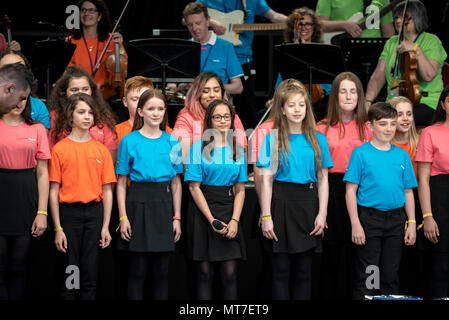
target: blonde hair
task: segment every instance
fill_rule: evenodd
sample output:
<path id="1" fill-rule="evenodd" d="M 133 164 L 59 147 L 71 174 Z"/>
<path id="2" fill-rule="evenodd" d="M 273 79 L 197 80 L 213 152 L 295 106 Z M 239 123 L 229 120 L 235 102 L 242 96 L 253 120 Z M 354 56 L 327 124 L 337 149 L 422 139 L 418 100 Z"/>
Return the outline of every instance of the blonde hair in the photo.
<path id="1" fill-rule="evenodd" d="M 286 155 L 290 152 L 289 129 L 289 125 L 286 117 L 283 113 L 283 108 L 288 99 L 294 95 L 299 94 L 303 96 L 306 104 L 306 112 L 304 120 L 302 122 L 302 132 L 313 148 L 315 154 L 316 170 L 317 176 L 320 174 L 322 166 L 321 150 L 319 144 L 316 134 L 316 124 L 311 102 L 308 92 L 304 87 L 300 87 L 296 84 L 289 84 L 276 89 L 273 99 L 274 125 L 273 128 L 278 130 L 278 136 L 277 143 L 278 157 L 279 165 L 281 165 L 282 156 L 287 161 Z"/>
<path id="2" fill-rule="evenodd" d="M 415 154 L 417 148 L 418 140 L 418 136 L 417 131 L 414 120 L 411 124 L 409 131 L 409 136 L 410 146 L 413 154 Z M 406 97 L 402 96 L 397 96 L 392 98 L 388 101 L 396 110 L 396 106 L 400 103 L 407 103 L 412 106 L 413 106 L 411 101 Z"/>

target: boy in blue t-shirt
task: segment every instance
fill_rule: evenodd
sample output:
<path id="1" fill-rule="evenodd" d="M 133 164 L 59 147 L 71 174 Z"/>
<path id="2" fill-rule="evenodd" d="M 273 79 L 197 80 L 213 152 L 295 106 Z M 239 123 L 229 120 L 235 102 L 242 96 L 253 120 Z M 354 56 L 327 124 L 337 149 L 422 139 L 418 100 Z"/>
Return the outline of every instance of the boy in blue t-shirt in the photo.
<path id="1" fill-rule="evenodd" d="M 352 240 L 356 245 L 356 275 L 353 295 L 354 299 L 364 299 L 365 295 L 378 295 L 376 289 L 380 289 L 380 294 L 399 294 L 399 281 L 398 272 L 402 249 L 402 240 L 407 245 L 414 245 L 416 238 L 415 206 L 412 188 L 417 187 L 417 183 L 409 155 L 402 149 L 391 144 L 396 130 L 397 112 L 389 103 L 379 102 L 371 106 L 368 115 L 369 122 L 368 126 L 373 133 L 372 140 L 353 150 L 347 170 L 343 179 L 346 183 L 346 202 L 352 226 Z M 374 274 L 372 270 L 378 270 L 377 276 L 381 279 L 367 278 Z M 404 231 L 407 218 L 409 227 Z"/>

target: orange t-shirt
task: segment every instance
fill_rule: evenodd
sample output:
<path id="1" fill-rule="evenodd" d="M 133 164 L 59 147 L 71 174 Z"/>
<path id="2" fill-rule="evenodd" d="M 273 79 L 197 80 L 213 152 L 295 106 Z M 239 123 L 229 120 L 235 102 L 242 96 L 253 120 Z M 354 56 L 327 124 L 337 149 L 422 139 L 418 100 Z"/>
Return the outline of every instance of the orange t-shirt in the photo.
<path id="1" fill-rule="evenodd" d="M 70 37 L 65 40 L 67 41 L 76 44 L 76 48 L 69 63 L 69 66 L 74 65 L 84 69 L 90 74 L 92 74 L 92 70 L 95 66 L 96 62 L 95 63 L 96 56 L 98 61 L 103 50 L 107 42 L 107 40 L 99 42 L 97 37 L 93 38 L 86 38 L 86 44 L 84 41 L 82 36 L 80 39 L 74 39 Z M 103 57 L 99 68 L 95 75 L 94 80 L 98 84 L 100 88 L 108 79 L 108 75 L 105 62 L 108 56 L 115 53 L 115 42 L 111 41 Z M 126 55 L 126 53 L 122 48 L 120 52 Z M 109 33 L 108 37 L 111 35 Z"/>
<path id="2" fill-rule="evenodd" d="M 316 130 L 327 136 L 326 137 L 328 142 L 329 149 L 334 167 L 328 170 L 331 173 L 345 173 L 353 150 L 367 141 L 371 140 L 372 136 L 372 133 L 365 124 L 364 128 L 365 141 L 360 140 L 358 125 L 355 119 L 348 122 L 344 122 L 344 137 L 340 132 L 339 125 L 329 126 L 327 134 L 325 134 L 326 126 L 326 121 L 325 119 L 318 124 Z"/>
<path id="3" fill-rule="evenodd" d="M 116 125 L 115 128 L 116 133 L 117 137 L 117 151 L 118 153 L 118 148 L 121 140 L 124 136 L 132 132 L 132 126 L 128 119 L 125 121 Z M 172 133 L 173 130 L 167 125 L 165 131 L 168 133 Z"/>
<path id="4" fill-rule="evenodd" d="M 102 185 L 117 182 L 111 155 L 108 149 L 102 144 L 96 140 L 92 139 L 87 142 L 76 142 L 67 137 L 56 144 L 51 151 L 51 159 L 49 163 L 49 181 L 58 183 L 60 184 L 59 195 L 59 202 L 64 202 L 71 203 L 78 202 L 87 203 L 93 201 L 101 201 L 103 197 L 102 192 Z"/>
<path id="5" fill-rule="evenodd" d="M 403 144 L 396 141 L 394 141 L 391 143 L 401 148 L 406 151 L 409 155 L 412 163 L 416 178 L 418 177 L 417 172 L 417 163 L 415 159 L 416 150 L 414 151 L 411 150 L 411 145 L 409 140 L 407 143 Z"/>

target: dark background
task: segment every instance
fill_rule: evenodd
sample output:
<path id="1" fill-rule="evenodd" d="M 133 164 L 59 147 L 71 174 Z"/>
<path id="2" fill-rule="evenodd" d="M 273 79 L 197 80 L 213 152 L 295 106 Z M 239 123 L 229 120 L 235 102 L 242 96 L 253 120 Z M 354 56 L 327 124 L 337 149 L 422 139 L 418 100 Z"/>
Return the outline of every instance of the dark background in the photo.
<path id="1" fill-rule="evenodd" d="M 0 8 L 0 16 L 8 15 L 11 21 L 12 36 L 21 43 L 24 55 L 29 55 L 36 40 L 42 40 L 49 36 L 62 35 L 61 29 L 38 24 L 38 21 L 48 22 L 63 27 L 68 16 L 65 12 L 66 6 L 77 3 L 73 0 L 53 1 L 46 0 L 29 2 L 19 1 L 4 1 Z M 122 20 L 121 31 L 126 41 L 152 37 L 152 29 L 175 29 L 184 30 L 187 39 L 188 35 L 186 28 L 181 23 L 183 7 L 190 1 L 186 0 L 164 0 L 160 1 L 132 0 L 129 7 Z M 272 63 L 269 52 L 273 45 L 281 43 L 282 37 L 280 32 L 266 32 L 264 33 L 256 33 L 253 45 L 256 70 L 256 94 L 258 98 L 258 105 L 261 109 L 266 97 L 271 96 L 274 85 Z M 427 7 L 429 19 L 429 32 L 438 35 L 447 51 L 449 46 L 449 12 L 444 16 L 447 0 L 421 0 Z M 290 0 L 267 0 L 268 5 L 274 10 L 288 15 L 294 9 L 301 6 L 306 6 L 315 9 L 317 1 L 313 0 L 294 1 Z M 111 21 L 118 18 L 127 0 L 106 0 L 111 12 Z M 262 18 L 255 22 L 264 22 Z"/>

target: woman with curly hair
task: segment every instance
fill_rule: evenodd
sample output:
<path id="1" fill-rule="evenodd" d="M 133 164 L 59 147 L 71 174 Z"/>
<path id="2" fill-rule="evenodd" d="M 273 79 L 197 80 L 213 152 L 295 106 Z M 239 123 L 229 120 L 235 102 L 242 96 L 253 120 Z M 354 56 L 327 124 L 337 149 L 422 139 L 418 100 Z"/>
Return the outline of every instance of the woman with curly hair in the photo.
<path id="1" fill-rule="evenodd" d="M 93 125 L 98 125 L 101 114 L 101 110 L 93 97 L 83 93 L 73 94 L 68 100 L 67 107 L 59 116 L 56 125 L 69 133 L 67 137 L 58 142 L 51 150 L 51 158 L 49 166 L 50 195 L 49 200 L 52 218 L 55 228 L 55 244 L 58 251 L 64 253 L 64 267 L 72 265 L 79 266 L 81 273 L 81 300 L 92 300 L 96 298 L 96 282 L 99 253 L 98 248 L 105 248 L 109 246 L 111 239 L 109 228 L 113 197 L 112 190 L 112 184 L 116 183 L 116 179 L 113 162 L 110 154 L 105 146 L 92 138 L 89 130 Z M 61 290 L 61 295 L 64 300 L 74 300 L 77 292 L 62 283 Z"/>
<path id="2" fill-rule="evenodd" d="M 73 29 L 73 34 L 65 40 L 77 45 L 69 65 L 75 65 L 84 69 L 92 75 L 96 64 L 98 62 L 110 35 L 111 26 L 111 22 L 109 14 L 109 10 L 103 0 L 82 0 L 77 3 L 80 10 L 80 16 L 81 28 L 77 29 Z M 107 82 L 108 78 L 105 61 L 108 56 L 115 53 L 115 43 L 120 44 L 120 54 L 126 54 L 123 45 L 123 38 L 120 33 L 116 32 L 112 34 L 112 39 L 98 69 L 94 76 L 94 80 L 98 84 L 100 88 Z"/>
<path id="3" fill-rule="evenodd" d="M 115 125 L 115 121 L 114 116 L 111 110 L 91 76 L 84 70 L 75 66 L 71 66 L 66 68 L 65 72 L 57 82 L 51 94 L 48 105 L 50 110 L 51 130 L 49 134 L 49 139 L 50 147 L 54 146 L 57 142 L 66 137 L 69 133 L 63 126 L 62 122 L 57 121 L 58 117 L 66 112 L 68 98 L 75 93 L 85 93 L 92 96 L 98 106 L 99 110 L 98 121 L 95 126 L 90 128 L 90 134 L 92 138 L 104 144 L 111 153 L 113 159 L 115 159 L 117 146 L 116 142 Z"/>
<path id="4" fill-rule="evenodd" d="M 322 32 L 321 25 L 313 10 L 306 7 L 302 7 L 294 10 L 292 12 L 287 18 L 286 27 L 283 34 L 285 43 L 305 43 L 309 42 L 316 43 L 322 43 Z M 298 13 L 301 17 L 299 25 L 299 30 L 295 28 L 295 23 Z"/>

